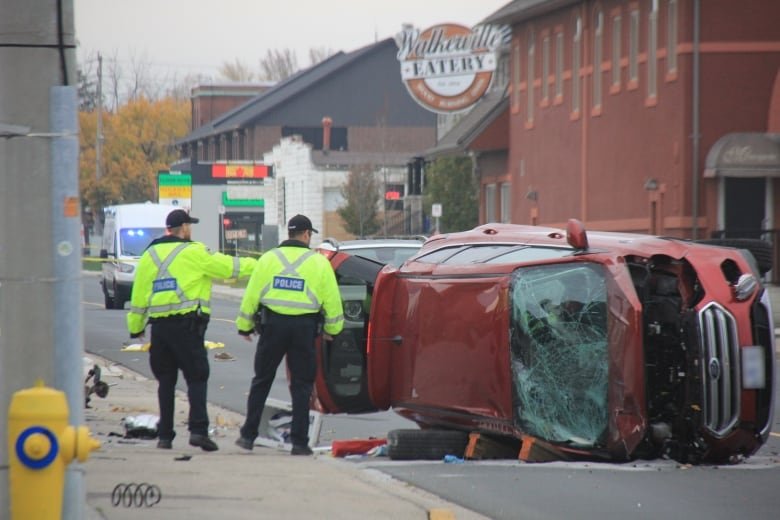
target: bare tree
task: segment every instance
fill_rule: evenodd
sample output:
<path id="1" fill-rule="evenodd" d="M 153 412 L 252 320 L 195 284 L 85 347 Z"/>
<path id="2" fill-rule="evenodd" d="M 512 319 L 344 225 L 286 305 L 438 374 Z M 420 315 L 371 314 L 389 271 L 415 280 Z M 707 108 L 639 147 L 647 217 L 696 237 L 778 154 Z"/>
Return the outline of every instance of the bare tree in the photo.
<path id="1" fill-rule="evenodd" d="M 144 97 L 150 100 L 157 100 L 160 96 L 159 88 L 152 82 L 151 65 L 145 54 L 140 56 L 132 53 L 130 59 L 130 67 L 127 96 L 125 101 L 132 101 Z"/>
<path id="2" fill-rule="evenodd" d="M 213 78 L 204 74 L 187 74 L 183 76 L 179 76 L 174 73 L 167 77 L 166 82 L 166 97 L 170 97 L 177 100 L 189 100 L 191 96 L 193 88 L 203 84 L 212 82 Z"/>
<path id="3" fill-rule="evenodd" d="M 356 167 L 350 172 L 346 182 L 341 189 L 341 194 L 345 201 L 345 205 L 339 208 L 337 212 L 344 222 L 344 230 L 357 236 L 373 235 L 380 227 L 378 220 L 377 209 L 379 198 L 379 187 L 374 176 L 374 167 L 368 163 Z"/>
<path id="4" fill-rule="evenodd" d="M 118 59 L 118 52 L 115 48 L 110 57 L 104 58 L 105 68 L 105 80 L 104 85 L 106 85 L 103 90 L 107 93 L 108 107 L 110 111 L 115 112 L 120 105 L 122 100 L 121 92 L 121 86 L 124 78 L 123 71 Z"/>
<path id="5" fill-rule="evenodd" d="M 250 70 L 248 66 L 237 58 L 232 62 L 223 62 L 218 72 L 227 80 L 235 82 L 252 82 L 255 78 L 255 73 Z"/>
<path id="6" fill-rule="evenodd" d="M 279 50 L 275 49 L 267 51 L 265 57 L 260 60 L 260 79 L 272 81 L 281 81 L 293 75 L 298 69 L 297 59 L 295 51 L 288 48 Z"/>
<path id="7" fill-rule="evenodd" d="M 312 66 L 317 64 L 325 60 L 334 54 L 334 52 L 331 48 L 323 47 L 318 47 L 314 48 L 309 48 L 309 65 Z"/>

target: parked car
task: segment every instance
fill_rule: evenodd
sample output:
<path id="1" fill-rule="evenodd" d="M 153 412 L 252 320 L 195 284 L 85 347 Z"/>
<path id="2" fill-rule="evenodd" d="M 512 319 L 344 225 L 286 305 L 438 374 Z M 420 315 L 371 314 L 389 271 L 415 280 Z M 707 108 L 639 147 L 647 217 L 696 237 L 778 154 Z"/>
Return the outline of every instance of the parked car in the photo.
<path id="1" fill-rule="evenodd" d="M 376 238 L 339 241 L 332 239 L 327 239 L 319 246 L 320 252 L 331 253 L 337 251 L 359 256 L 377 261 L 383 264 L 389 264 L 397 267 L 417 252 L 426 240 L 424 236 L 409 238 Z"/>
<path id="2" fill-rule="evenodd" d="M 587 232 L 579 221 L 571 220 L 566 229 L 491 223 L 469 231 L 432 237 L 398 268 L 347 254 L 342 249 L 328 253 L 340 283 L 349 291 L 344 303 L 347 323 L 344 333 L 318 346 L 317 409 L 327 413 L 366 413 L 390 408 L 421 426 L 410 439 L 423 446 L 425 438 L 444 439 L 447 432 L 477 432 L 508 441 L 522 442 L 526 460 L 541 460 L 525 449 L 535 442 L 555 457 L 623 461 L 638 458 L 668 457 L 683 462 L 723 462 L 753 455 L 767 439 L 772 425 L 775 345 L 772 311 L 750 251 L 677 239 L 623 233 Z M 389 432 L 396 445 L 400 432 Z"/>

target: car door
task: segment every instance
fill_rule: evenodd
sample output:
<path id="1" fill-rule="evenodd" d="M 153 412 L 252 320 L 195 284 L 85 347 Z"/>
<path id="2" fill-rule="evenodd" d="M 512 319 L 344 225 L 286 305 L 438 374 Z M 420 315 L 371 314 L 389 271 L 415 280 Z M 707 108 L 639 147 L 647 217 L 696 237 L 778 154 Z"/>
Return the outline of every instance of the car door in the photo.
<path id="1" fill-rule="evenodd" d="M 384 265 L 378 262 L 340 252 L 330 252 L 326 254 L 334 268 L 341 293 L 345 323 L 343 331 L 331 340 L 321 340 L 317 346 L 317 359 L 318 367 L 315 385 L 315 408 L 326 413 L 367 413 L 379 410 L 370 396 L 369 365 L 371 361 L 367 355 L 367 341 L 371 315 L 370 315 L 375 283 Z"/>

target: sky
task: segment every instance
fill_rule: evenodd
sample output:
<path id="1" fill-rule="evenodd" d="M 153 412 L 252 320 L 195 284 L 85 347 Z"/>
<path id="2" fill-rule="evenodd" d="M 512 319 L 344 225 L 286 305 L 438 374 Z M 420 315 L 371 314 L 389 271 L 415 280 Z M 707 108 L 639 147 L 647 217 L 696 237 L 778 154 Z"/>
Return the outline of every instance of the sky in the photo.
<path id="1" fill-rule="evenodd" d="M 104 57 L 118 58 L 121 64 L 141 61 L 150 65 L 156 73 L 174 73 L 178 76 L 203 75 L 217 78 L 220 65 L 238 60 L 254 71 L 259 69 L 258 63 L 269 49 L 294 49 L 301 69 L 308 66 L 309 48 L 321 48 L 349 52 L 396 34 L 408 23 L 420 29 L 444 23 L 455 23 L 471 27 L 512 0 L 129 0 L 74 0 L 76 36 L 78 44 L 78 58 L 81 63 L 100 52 Z"/>

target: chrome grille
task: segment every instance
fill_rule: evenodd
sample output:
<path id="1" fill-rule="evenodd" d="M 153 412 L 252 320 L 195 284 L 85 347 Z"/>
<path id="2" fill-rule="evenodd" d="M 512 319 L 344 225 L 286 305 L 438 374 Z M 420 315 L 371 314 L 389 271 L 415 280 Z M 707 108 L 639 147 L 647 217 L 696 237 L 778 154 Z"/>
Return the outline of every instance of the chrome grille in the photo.
<path id="1" fill-rule="evenodd" d="M 699 319 L 701 330 L 701 344 L 703 357 L 702 370 L 703 392 L 704 398 L 703 407 L 705 427 L 716 436 L 726 435 L 737 422 L 740 411 L 740 387 L 739 344 L 735 318 L 719 305 L 711 303 L 699 312 Z"/>

